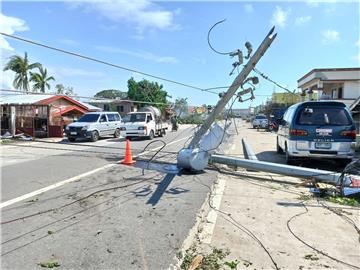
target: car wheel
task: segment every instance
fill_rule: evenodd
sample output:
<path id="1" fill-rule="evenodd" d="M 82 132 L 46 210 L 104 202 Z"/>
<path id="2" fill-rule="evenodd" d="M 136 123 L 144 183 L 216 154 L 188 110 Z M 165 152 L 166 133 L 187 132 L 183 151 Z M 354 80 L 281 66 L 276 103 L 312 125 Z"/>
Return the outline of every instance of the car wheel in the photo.
<path id="1" fill-rule="evenodd" d="M 96 142 L 99 138 L 99 133 L 97 131 L 93 131 L 91 135 L 91 140 L 92 142 Z"/>
<path id="2" fill-rule="evenodd" d="M 119 138 L 121 133 L 120 130 L 121 129 L 116 129 L 114 133 L 114 137 L 117 138 Z"/>
<path id="3" fill-rule="evenodd" d="M 154 132 L 155 131 L 151 130 L 149 136 L 148 137 L 151 141 L 154 137 Z"/>
<path id="4" fill-rule="evenodd" d="M 71 142 L 73 142 L 77 139 L 75 138 L 69 138 L 67 139 Z"/>
<path id="5" fill-rule="evenodd" d="M 285 147 L 286 163 L 286 164 L 291 165 L 295 165 L 297 164 L 296 160 L 297 159 L 289 155 L 287 148 L 288 147 Z"/>
<path id="6" fill-rule="evenodd" d="M 277 137 L 276 144 L 276 149 L 278 154 L 282 154 L 283 152 L 283 151 L 279 144 L 278 139 Z"/>

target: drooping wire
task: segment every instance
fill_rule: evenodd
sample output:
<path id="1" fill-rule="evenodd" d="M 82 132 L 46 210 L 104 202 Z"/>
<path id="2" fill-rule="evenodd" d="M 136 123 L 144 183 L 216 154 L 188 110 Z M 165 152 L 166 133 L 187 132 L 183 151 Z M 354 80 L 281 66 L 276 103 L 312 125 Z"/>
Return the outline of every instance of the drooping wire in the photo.
<path id="1" fill-rule="evenodd" d="M 191 85 L 181 82 L 155 75 L 130 68 L 102 60 L 98 59 L 88 56 L 73 52 L 69 51 L 59 48 L 51 46 L 38 42 L 18 36 L 13 35 L 4 33 L 5 32 L 0 32 L 1 35 L 14 39 L 34 45 L 38 46 L 59 52 L 77 57 L 95 62 L 116 68 L 124 70 L 135 73 L 167 82 L 189 88 L 207 92 L 212 93 L 217 95 L 218 93 L 195 86 Z"/>
<path id="2" fill-rule="evenodd" d="M 222 23 L 227 20 L 226 19 L 222 19 L 224 20 L 219 21 L 216 23 L 209 29 L 207 37 L 208 44 L 211 49 L 216 53 L 222 55 L 228 55 L 233 52 L 221 52 L 217 50 L 211 45 L 210 38 L 210 34 L 213 29 L 214 28 L 221 23 Z"/>
<path id="3" fill-rule="evenodd" d="M 328 254 L 321 250 L 320 250 L 313 246 L 308 243 L 295 233 L 292 229 L 290 225 L 292 221 L 296 218 L 308 213 L 309 212 L 307 207 L 306 206 L 302 201 L 301 203 L 302 205 L 305 209 L 305 211 L 297 214 L 288 219 L 287 223 L 287 227 L 290 233 L 299 241 L 311 249 L 324 256 L 330 259 L 339 263 L 355 269 L 360 269 L 360 267 L 351 264 L 336 258 Z"/>

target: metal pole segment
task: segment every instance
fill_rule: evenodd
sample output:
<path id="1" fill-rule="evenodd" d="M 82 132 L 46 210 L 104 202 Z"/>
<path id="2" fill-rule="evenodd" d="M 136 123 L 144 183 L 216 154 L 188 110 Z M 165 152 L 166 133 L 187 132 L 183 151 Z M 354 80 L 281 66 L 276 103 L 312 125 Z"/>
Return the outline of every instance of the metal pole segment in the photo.
<path id="1" fill-rule="evenodd" d="M 247 142 L 245 138 L 243 138 L 242 141 L 244 156 L 247 159 L 254 160 L 258 160 L 255 154 L 250 146 Z"/>
<path id="2" fill-rule="evenodd" d="M 280 164 L 274 163 L 255 160 L 247 160 L 233 157 L 218 155 L 212 155 L 210 159 L 213 162 L 227 165 L 240 167 L 253 170 L 273 173 L 290 176 L 305 178 L 315 179 L 321 182 L 328 182 L 337 184 L 341 175 L 340 173 L 329 171 L 313 169 L 301 167 Z"/>
<path id="3" fill-rule="evenodd" d="M 197 132 L 187 148 L 193 149 L 197 146 L 201 139 L 206 133 L 211 126 L 217 116 L 222 112 L 224 108 L 231 98 L 233 96 L 260 59 L 264 54 L 271 44 L 276 37 L 276 34 L 272 35 L 274 30 L 274 26 L 267 35 L 260 45 L 257 50 L 247 63 L 241 72 L 236 78 L 223 97 L 220 99 L 210 115 L 207 118 L 205 122 Z"/>

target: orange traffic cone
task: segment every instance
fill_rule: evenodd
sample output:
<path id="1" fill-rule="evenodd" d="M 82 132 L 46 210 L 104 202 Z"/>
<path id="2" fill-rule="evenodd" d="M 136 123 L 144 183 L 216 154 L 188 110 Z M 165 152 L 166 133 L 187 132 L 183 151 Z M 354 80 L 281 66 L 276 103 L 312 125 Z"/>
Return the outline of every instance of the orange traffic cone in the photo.
<path id="1" fill-rule="evenodd" d="M 135 162 L 132 158 L 132 154 L 131 150 L 130 141 L 128 138 L 126 141 L 125 158 L 125 159 L 121 161 L 121 163 L 127 165 L 131 165 L 135 163 L 136 161 Z"/>

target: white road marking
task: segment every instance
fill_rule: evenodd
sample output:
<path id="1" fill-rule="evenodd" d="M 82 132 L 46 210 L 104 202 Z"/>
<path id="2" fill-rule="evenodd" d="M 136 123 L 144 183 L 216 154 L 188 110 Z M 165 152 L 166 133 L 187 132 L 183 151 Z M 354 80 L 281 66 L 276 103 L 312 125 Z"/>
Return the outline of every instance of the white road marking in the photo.
<path id="1" fill-rule="evenodd" d="M 216 223 L 217 218 L 218 216 L 218 212 L 211 208 L 206 218 L 206 223 L 205 223 L 202 231 L 198 238 L 200 238 L 202 243 L 209 244 L 211 244 L 211 242 Z M 226 180 L 219 176 L 218 181 L 218 182 L 213 191 L 214 195 L 210 198 L 212 202 L 212 206 L 216 209 L 220 209 L 222 199 L 225 188 Z"/>
<path id="2" fill-rule="evenodd" d="M 102 167 L 93 170 L 73 177 L 48 186 L 34 191 L 15 198 L 4 202 L 0 204 L 0 209 L 9 206 L 13 204 L 30 198 L 59 187 L 65 185 L 65 184 L 73 182 L 82 178 L 98 172 L 105 169 L 118 165 L 118 163 L 114 163 L 116 164 L 108 164 Z M 136 156 L 136 157 L 147 154 L 148 153 L 152 151 L 155 151 L 161 148 L 163 146 L 161 146 L 149 150 L 142 153 Z M 170 145 L 189 138 L 191 136 L 189 136 L 178 140 L 167 143 L 167 145 Z"/>

